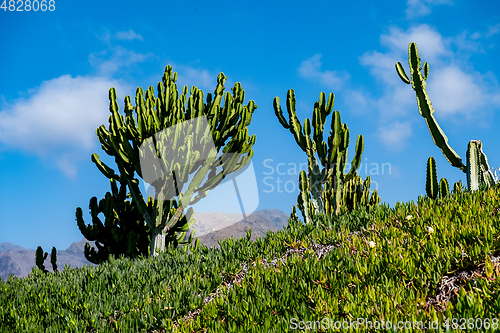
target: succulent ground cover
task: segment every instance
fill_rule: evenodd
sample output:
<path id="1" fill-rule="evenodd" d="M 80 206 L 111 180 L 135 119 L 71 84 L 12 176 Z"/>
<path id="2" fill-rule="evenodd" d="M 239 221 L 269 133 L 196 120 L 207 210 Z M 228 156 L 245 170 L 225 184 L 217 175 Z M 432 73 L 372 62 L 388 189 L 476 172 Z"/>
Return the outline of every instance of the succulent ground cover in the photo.
<path id="1" fill-rule="evenodd" d="M 446 331 L 446 323 L 453 325 L 452 319 L 464 318 L 466 325 L 483 325 L 478 331 L 497 331 L 500 311 L 500 267 L 498 261 L 500 253 L 500 185 L 492 188 L 471 193 L 458 190 L 445 198 L 431 199 L 419 196 L 418 202 L 398 203 L 393 209 L 383 204 L 368 213 L 362 208 L 337 216 L 319 216 L 310 224 L 291 219 L 283 231 L 271 232 L 253 242 L 246 238 L 224 240 L 219 250 L 203 247 L 172 248 L 157 257 L 113 260 L 95 267 L 76 269 L 67 268 L 55 274 L 45 274 L 35 268 L 29 277 L 22 279 L 11 277 L 6 283 L 0 282 L 0 319 L 2 332 L 50 331 L 87 332 L 309 332 L 340 331 L 318 324 L 356 322 L 358 317 L 375 322 L 418 322 L 429 325 L 434 320 L 440 324 L 440 330 L 413 328 L 414 331 Z M 358 326 L 359 331 L 377 331 L 374 327 Z M 357 331 L 352 327 L 341 331 Z"/>

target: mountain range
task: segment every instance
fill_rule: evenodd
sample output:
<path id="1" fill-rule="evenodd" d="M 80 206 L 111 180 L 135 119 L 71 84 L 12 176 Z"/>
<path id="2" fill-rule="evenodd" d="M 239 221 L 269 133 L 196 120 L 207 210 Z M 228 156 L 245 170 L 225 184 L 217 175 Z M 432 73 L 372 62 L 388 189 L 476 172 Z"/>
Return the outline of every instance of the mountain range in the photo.
<path id="1" fill-rule="evenodd" d="M 193 214 L 197 222 L 192 226 L 195 230 L 194 239 L 200 239 L 200 243 L 205 245 L 210 248 L 213 247 L 220 248 L 218 242 L 223 240 L 232 236 L 237 239 L 246 237 L 246 233 L 248 229 L 252 229 L 251 241 L 255 241 L 259 237 L 264 237 L 269 230 L 275 232 L 279 230 L 283 230 L 283 227 L 288 224 L 289 215 L 278 209 L 267 209 L 254 212 L 248 216 L 244 217 L 238 214 L 220 213 L 211 213 L 203 212 Z M 26 249 L 20 246 L 8 242 L 0 243 L 0 277 L 6 281 L 11 274 L 17 277 L 27 277 L 35 266 L 35 255 L 36 251 L 33 249 Z M 92 247 L 95 242 L 87 241 L 84 237 L 81 241 L 72 243 L 66 250 L 57 250 L 57 266 L 60 271 L 67 265 L 74 267 L 81 267 L 85 265 L 94 265 L 85 258 L 83 250 L 86 242 L 89 242 Z M 42 249 L 49 254 L 44 264 L 47 270 L 52 271 L 52 266 L 50 262 L 50 255 L 51 249 Z"/>

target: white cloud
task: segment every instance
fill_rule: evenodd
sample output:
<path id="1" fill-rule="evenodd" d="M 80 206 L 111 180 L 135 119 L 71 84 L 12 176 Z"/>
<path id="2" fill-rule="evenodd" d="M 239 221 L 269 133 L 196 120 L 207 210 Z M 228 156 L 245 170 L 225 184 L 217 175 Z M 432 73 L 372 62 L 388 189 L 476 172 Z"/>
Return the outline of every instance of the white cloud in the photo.
<path id="1" fill-rule="evenodd" d="M 53 159 L 60 170 L 70 177 L 74 177 L 76 173 L 76 159 L 81 158 L 86 159 L 91 151 L 100 146 L 95 131 L 100 125 L 108 126 L 109 108 L 108 92 L 109 88 L 114 86 L 118 92 L 127 90 L 127 86 L 115 80 L 110 80 L 99 77 L 89 77 L 64 75 L 44 82 L 36 89 L 29 91 L 31 96 L 27 99 L 22 98 L 7 106 L 0 113 L 0 142 L 7 148 L 15 149 L 27 152 L 46 159 Z"/>
<path id="2" fill-rule="evenodd" d="M 496 79 L 492 73 L 483 74 L 476 72 L 467 72 L 456 66 L 445 66 L 434 71 L 433 76 L 428 79 L 428 92 L 434 107 L 436 111 L 435 116 L 443 119 L 459 115 L 463 121 L 481 120 L 482 117 L 489 117 L 487 110 L 500 107 L 500 91 L 496 83 Z"/>
<path id="3" fill-rule="evenodd" d="M 184 85 L 188 85 L 188 95 L 190 94 L 190 90 L 193 85 L 201 89 L 205 92 L 205 97 L 207 92 L 213 92 L 217 84 L 217 78 L 219 73 L 211 72 L 207 70 L 203 69 L 197 69 L 189 66 L 181 65 L 176 65 L 175 67 L 173 66 L 174 71 L 178 73 L 178 89 L 182 89 Z"/>
<path id="4" fill-rule="evenodd" d="M 468 30 L 466 30 L 456 36 L 451 38 L 451 41 L 456 45 L 458 50 L 464 51 L 465 54 L 470 56 L 471 53 L 485 53 L 484 49 L 482 45 L 481 38 L 483 34 L 479 32 L 475 32 L 471 34 Z"/>
<path id="5" fill-rule="evenodd" d="M 392 60 L 396 58 L 401 59 L 402 55 L 406 60 L 408 57 L 408 46 L 411 42 L 415 42 L 418 45 L 419 53 L 425 53 L 426 61 L 433 64 L 444 56 L 451 56 L 452 52 L 448 48 L 449 42 L 443 38 L 439 32 L 426 24 L 419 25 L 410 27 L 406 32 L 394 27 L 390 28 L 388 34 L 381 35 L 380 40 L 381 45 L 389 48 L 389 52 L 384 55 Z M 369 53 L 362 57 L 368 57 Z"/>
<path id="6" fill-rule="evenodd" d="M 490 37 L 499 33 L 500 31 L 500 23 L 497 24 L 493 26 L 489 26 L 488 31 L 485 35 L 486 38 L 490 38 Z"/>
<path id="7" fill-rule="evenodd" d="M 412 18 L 416 17 L 425 16 L 431 14 L 431 7 L 436 5 L 440 5 L 444 4 L 451 5 L 453 4 L 453 0 L 407 0 L 407 7 L 406 12 L 407 18 Z"/>
<path id="8" fill-rule="evenodd" d="M 298 69 L 299 74 L 301 77 L 310 79 L 324 85 L 329 88 L 333 90 L 339 89 L 343 86 L 345 82 L 349 80 L 350 76 L 346 71 L 321 71 L 321 63 L 320 59 L 322 55 L 320 54 L 316 54 L 310 58 L 303 61 Z"/>
<path id="9" fill-rule="evenodd" d="M 410 42 L 416 42 L 422 61 L 430 63 L 430 74 L 427 83 L 427 90 L 436 112 L 434 114 L 438 120 L 452 119 L 457 122 L 469 122 L 473 120 L 480 124 L 485 123 L 481 120 L 491 116 L 491 112 L 500 105 L 500 90 L 495 76 L 491 73 L 480 73 L 474 70 L 468 59 L 472 50 L 480 52 L 482 39 L 484 35 L 480 32 L 469 33 L 465 32 L 457 37 L 444 37 L 434 29 L 427 25 L 418 25 L 405 31 L 395 28 L 390 28 L 388 33 L 381 36 L 381 45 L 386 47 L 388 51 L 369 51 L 359 58 L 362 65 L 368 66 L 372 75 L 380 82 L 381 94 L 379 98 L 373 98 L 366 94 L 354 91 L 350 93 L 354 98 L 351 107 L 371 109 L 379 112 L 381 124 L 392 124 L 380 126 L 384 129 L 379 131 L 380 140 L 390 147 L 405 139 L 411 132 L 411 121 L 422 121 L 417 112 L 417 106 L 415 94 L 411 87 L 403 84 L 396 73 L 395 64 L 400 60 L 409 76 L 407 47 Z"/>
<path id="10" fill-rule="evenodd" d="M 89 62 L 91 66 L 97 68 L 99 76 L 109 77 L 115 73 L 121 68 L 130 66 L 144 61 L 153 55 L 152 53 L 144 54 L 137 53 L 120 46 L 117 46 L 101 52 L 97 54 L 93 54 L 93 53 L 89 55 Z"/>
<path id="11" fill-rule="evenodd" d="M 380 127 L 379 126 L 378 131 L 379 137 L 385 145 L 389 147 L 393 152 L 397 152 L 403 150 L 406 144 L 407 140 L 412 134 L 411 123 L 408 121 L 404 122 L 396 121 Z"/>
<path id="12" fill-rule="evenodd" d="M 136 33 L 131 29 L 127 31 L 121 31 L 116 33 L 116 38 L 120 40 L 132 40 L 137 39 L 142 41 L 144 40 L 142 36 L 142 35 Z"/>

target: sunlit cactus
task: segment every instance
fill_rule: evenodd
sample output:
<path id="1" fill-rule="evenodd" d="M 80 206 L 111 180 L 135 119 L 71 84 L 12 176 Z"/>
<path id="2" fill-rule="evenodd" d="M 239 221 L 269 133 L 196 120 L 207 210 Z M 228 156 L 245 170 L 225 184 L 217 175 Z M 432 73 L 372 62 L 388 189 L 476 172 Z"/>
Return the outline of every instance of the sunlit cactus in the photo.
<path id="1" fill-rule="evenodd" d="M 140 87 L 136 89 L 135 106 L 132 105 L 130 97 L 126 96 L 124 102 L 125 117 L 119 113 L 115 88 L 109 89 L 110 113 L 108 130 L 103 125 L 98 128 L 96 133 L 104 151 L 114 158 L 119 170 L 119 174 L 102 162 L 97 154 L 92 154 L 92 160 L 106 177 L 127 184 L 133 202 L 149 227 L 151 235 L 150 255 L 155 255 L 164 250 L 166 245 L 173 240 L 180 245 L 192 242 L 193 232 L 188 241 L 183 241 L 186 233 L 195 222 L 192 208 L 184 212 L 185 207 L 195 203 L 206 196 L 209 190 L 215 188 L 226 176 L 243 168 L 250 160 L 253 155 L 252 147 L 256 140 L 255 135 L 249 136 L 247 127 L 257 106 L 253 101 L 243 105 L 245 94 L 239 82 L 232 89 L 233 94 L 223 92 L 226 78 L 223 73 L 219 74 L 214 94 L 208 93 L 205 104 L 202 91 L 193 85 L 187 98 L 188 89 L 185 85 L 180 96 L 176 86 L 177 73 L 173 73 L 171 66 L 167 66 L 162 81 L 157 84 L 157 97 L 154 96 L 154 88 L 150 86 L 145 92 Z M 145 155 L 158 157 L 161 161 L 158 166 L 154 165 L 153 175 L 157 178 L 150 184 L 155 188 L 157 197 L 144 199 L 139 189 L 139 182 L 135 175 L 145 180 L 141 167 L 141 160 Z M 195 119 L 207 119 L 209 128 L 207 133 L 200 120 L 195 126 L 174 126 Z M 186 191 L 181 193 L 184 184 L 188 183 L 188 176 L 196 172 Z M 168 155 L 174 149 L 177 159 L 168 160 L 162 157 Z M 174 187 L 167 186 L 168 180 L 173 178 Z M 202 143 L 213 142 L 212 149 Z M 199 148 L 193 147 L 193 142 L 201 143 Z M 224 106 L 220 106 L 224 97 Z M 208 173 L 208 179 L 202 183 Z"/>
<path id="2" fill-rule="evenodd" d="M 358 204 L 368 208 L 378 205 L 380 200 L 375 189 L 368 201 L 370 183 L 369 176 L 364 183 L 358 180 L 357 170 L 359 167 L 363 150 L 363 135 L 358 136 L 354 155 L 349 172 L 345 174 L 347 158 L 347 149 L 349 142 L 349 130 L 346 124 L 341 122 L 339 111 L 334 111 L 331 123 L 331 132 L 326 144 L 323 140 L 324 126 L 328 115 L 333 111 L 334 95 L 330 93 L 327 101 L 324 92 L 320 93 L 319 100 L 315 103 L 312 120 L 312 127 L 313 131 L 311 140 L 311 121 L 306 117 L 303 128 L 296 114 L 294 90 L 290 89 L 287 94 L 286 104 L 289 117 L 288 122 L 284 117 L 280 105 L 279 97 L 275 97 L 273 105 L 277 118 L 283 127 L 290 130 L 299 146 L 306 154 L 308 158 L 308 172 L 301 171 L 299 177 L 299 193 L 297 205 L 303 216 L 306 223 L 310 223 L 316 214 L 339 214 L 352 209 Z M 323 168 L 320 172 L 316 153 Z"/>
<path id="3" fill-rule="evenodd" d="M 408 48 L 410 72 L 410 79 L 406 74 L 401 62 L 396 63 L 396 71 L 403 82 L 411 85 L 416 94 L 419 112 L 421 116 L 425 119 L 429 130 L 436 146 L 440 148 L 443 154 L 452 166 L 456 167 L 466 173 L 468 190 L 473 191 L 478 190 L 483 183 L 486 189 L 495 185 L 495 180 L 488 164 L 487 158 L 482 149 L 482 143 L 478 140 L 473 140 L 469 142 L 467 149 L 466 165 L 463 164 L 461 158 L 451 147 L 448 143 L 448 139 L 440 127 L 433 115 L 434 109 L 426 90 L 426 80 L 428 79 L 430 68 L 428 63 L 424 63 L 421 68 L 421 62 L 416 43 L 410 43 Z"/>

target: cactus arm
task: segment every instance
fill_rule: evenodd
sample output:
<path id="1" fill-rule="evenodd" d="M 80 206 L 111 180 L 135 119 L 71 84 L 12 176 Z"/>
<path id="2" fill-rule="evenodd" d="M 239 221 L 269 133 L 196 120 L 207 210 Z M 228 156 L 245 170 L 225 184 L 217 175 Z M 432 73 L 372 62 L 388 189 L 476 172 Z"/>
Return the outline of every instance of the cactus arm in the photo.
<path id="1" fill-rule="evenodd" d="M 479 189 L 480 184 L 485 183 L 489 187 L 495 186 L 495 181 L 492 173 L 490 169 L 488 164 L 486 155 L 482 152 L 482 144 L 480 140 L 473 140 L 469 142 L 467 152 L 467 182 L 469 187 L 469 191 L 475 191 Z"/>
<path id="2" fill-rule="evenodd" d="M 323 188 L 322 184 L 320 180 L 321 176 L 316 158 L 309 156 L 308 159 L 308 167 L 309 183 L 311 194 L 311 202 L 316 212 L 323 212 L 324 208 L 322 198 L 322 192 Z"/>
<path id="3" fill-rule="evenodd" d="M 411 83 L 413 88 L 416 93 L 418 106 L 420 115 L 425 118 L 429 130 L 433 139 L 435 145 L 439 147 L 444 155 L 451 165 L 460 169 L 464 172 L 466 172 L 466 167 L 463 163 L 459 155 L 452 149 L 448 143 L 448 139 L 440 127 L 433 115 L 434 109 L 426 90 L 426 80 L 429 74 L 429 66 L 426 62 L 424 65 L 424 74 L 422 75 L 420 68 L 421 62 L 417 47 L 415 43 L 410 43 L 409 48 L 409 62 L 411 74 Z M 401 73 L 399 69 L 398 74 L 401 78 Z M 403 77 L 403 82 L 406 82 Z"/>
<path id="4" fill-rule="evenodd" d="M 428 159 L 427 163 L 426 182 L 426 192 L 428 197 L 432 199 L 435 199 L 438 195 L 439 188 L 438 185 L 437 173 L 435 160 L 432 156 Z"/>
<path id="5" fill-rule="evenodd" d="M 399 76 L 403 82 L 407 84 L 411 84 L 411 82 L 406 74 L 406 73 L 401 63 L 399 62 L 397 62 L 396 65 L 396 70 Z"/>
<path id="6" fill-rule="evenodd" d="M 478 154 L 480 166 L 480 170 L 482 177 L 482 182 L 486 183 L 488 187 L 492 187 L 496 184 L 494 176 L 489 166 L 487 158 L 482 149 L 482 144 L 480 140 L 476 140 L 478 141 Z"/>
<path id="7" fill-rule="evenodd" d="M 95 152 L 91 157 L 92 162 L 94 162 L 99 170 L 108 178 L 113 179 L 120 181 L 120 177 L 119 176 L 115 174 L 114 170 L 110 168 L 103 162 L 101 162 L 99 157 Z"/>
<path id="8" fill-rule="evenodd" d="M 44 272 L 45 273 L 49 272 L 45 269 L 44 262 L 46 259 L 48 255 L 48 254 L 46 251 L 44 254 L 42 247 L 40 246 L 38 246 L 36 251 L 36 255 L 35 262 L 38 268 Z"/>
<path id="9" fill-rule="evenodd" d="M 346 177 L 346 181 L 348 181 L 354 177 L 357 173 L 357 169 L 359 168 L 364 148 L 364 139 L 362 135 L 359 135 L 357 139 L 355 151 L 355 156 L 354 156 L 351 164 L 351 168 L 349 172 Z"/>
<path id="10" fill-rule="evenodd" d="M 57 251 L 55 247 L 53 247 L 51 253 L 51 262 L 53 270 L 54 273 L 58 271 L 57 266 Z"/>
<path id="11" fill-rule="evenodd" d="M 313 218 L 313 207 L 310 199 L 309 190 L 309 185 L 305 171 L 301 171 L 299 177 L 299 189 L 300 193 L 299 193 L 297 205 L 302 214 L 304 218 L 304 222 L 307 224 L 311 223 Z"/>
<path id="12" fill-rule="evenodd" d="M 447 197 L 449 194 L 449 184 L 446 178 L 442 178 L 440 181 L 439 186 L 439 197 L 442 198 Z"/>

